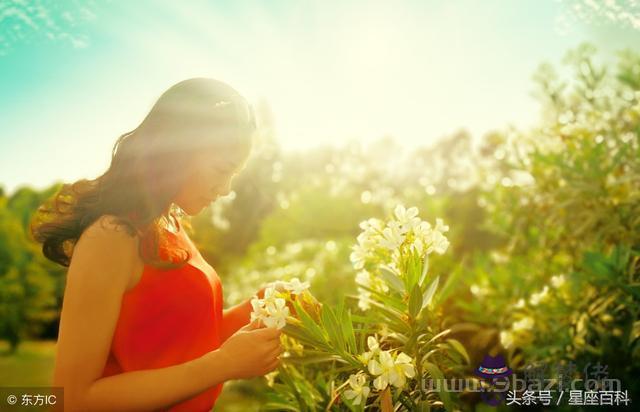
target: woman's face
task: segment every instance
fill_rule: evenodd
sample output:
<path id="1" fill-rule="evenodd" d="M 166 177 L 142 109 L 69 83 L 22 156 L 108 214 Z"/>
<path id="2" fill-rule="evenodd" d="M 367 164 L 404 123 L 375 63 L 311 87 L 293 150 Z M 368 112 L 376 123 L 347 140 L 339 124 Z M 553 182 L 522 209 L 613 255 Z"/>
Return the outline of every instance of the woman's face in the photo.
<path id="1" fill-rule="evenodd" d="M 194 155 L 187 171 L 187 177 L 184 185 L 174 200 L 177 205 L 189 215 L 194 216 L 219 197 L 230 194 L 232 179 L 244 168 L 248 155 L 239 151 L 232 152 L 226 151 L 220 155 L 212 150 L 203 150 Z"/>

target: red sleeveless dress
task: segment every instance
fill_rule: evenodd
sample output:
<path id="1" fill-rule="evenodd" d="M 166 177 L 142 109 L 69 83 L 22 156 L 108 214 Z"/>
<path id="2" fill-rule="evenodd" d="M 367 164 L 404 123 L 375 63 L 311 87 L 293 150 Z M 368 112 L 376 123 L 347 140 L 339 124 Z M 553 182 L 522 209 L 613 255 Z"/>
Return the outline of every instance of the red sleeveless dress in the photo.
<path id="1" fill-rule="evenodd" d="M 219 347 L 224 340 L 249 321 L 251 309 L 249 301 L 223 313 L 223 294 L 221 282 L 215 270 L 205 261 L 180 224 L 176 234 L 164 228 L 167 236 L 164 244 L 160 245 L 160 256 L 164 259 L 175 259 L 175 245 L 191 251 L 192 257 L 183 268 L 163 270 L 145 264 L 139 283 L 124 293 L 109 356 L 103 371 L 103 377 L 125 372 L 166 367 L 193 360 Z M 161 410 L 173 412 L 195 412 L 211 410 L 222 389 L 221 383 L 191 398 Z"/>

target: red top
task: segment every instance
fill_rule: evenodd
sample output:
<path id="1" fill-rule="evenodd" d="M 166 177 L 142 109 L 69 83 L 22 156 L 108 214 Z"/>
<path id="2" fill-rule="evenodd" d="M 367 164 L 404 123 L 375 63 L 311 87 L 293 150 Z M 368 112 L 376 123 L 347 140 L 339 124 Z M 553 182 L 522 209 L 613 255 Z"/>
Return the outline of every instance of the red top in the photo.
<path id="1" fill-rule="evenodd" d="M 164 229 L 167 235 L 166 244 L 161 244 L 159 254 L 164 259 L 175 259 L 172 246 L 177 245 L 192 252 L 192 257 L 183 268 L 163 270 L 145 264 L 140 280 L 132 289 L 125 291 L 122 299 L 119 317 L 114 333 L 110 352 L 102 377 L 130 371 L 161 368 L 186 362 L 199 357 L 219 347 L 224 340 L 249 321 L 251 308 L 249 301 L 223 312 L 223 295 L 221 282 L 215 270 L 205 261 L 178 222 L 178 233 Z M 184 411 L 194 412 L 211 410 L 222 389 L 222 382 L 191 398 L 161 410 L 173 412 Z"/>

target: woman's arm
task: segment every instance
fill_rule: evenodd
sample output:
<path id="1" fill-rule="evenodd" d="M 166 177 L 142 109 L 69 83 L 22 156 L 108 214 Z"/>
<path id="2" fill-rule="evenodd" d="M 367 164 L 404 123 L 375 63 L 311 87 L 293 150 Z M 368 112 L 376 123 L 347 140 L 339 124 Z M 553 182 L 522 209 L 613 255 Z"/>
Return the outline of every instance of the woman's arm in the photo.
<path id="1" fill-rule="evenodd" d="M 221 339 L 223 343 L 226 339 L 235 333 L 239 329 L 250 322 L 250 315 L 252 311 L 251 298 L 241 303 L 223 311 L 223 323 L 221 333 Z M 264 291 L 267 287 L 263 287 L 256 293 L 259 298 L 264 298 Z"/>
<path id="2" fill-rule="evenodd" d="M 61 316 L 53 385 L 64 387 L 65 410 L 84 411 L 103 410 L 107 411 L 149 410 L 161 408 L 187 399 L 227 379 L 224 355 L 218 349 L 186 363 L 156 369 L 128 372 L 101 378 L 110 349 L 123 294 L 127 287 L 134 269 L 138 243 L 123 230 L 109 225 L 102 226 L 103 216 L 86 230 L 76 244 L 72 261 L 69 267 Z"/>
<path id="3" fill-rule="evenodd" d="M 93 381 L 84 391 L 83 396 L 78 402 L 68 406 L 67 394 L 65 390 L 65 410 L 77 411 L 129 411 L 152 410 L 160 408 L 167 408 L 176 403 L 186 400 L 211 387 L 228 379 L 224 369 L 225 358 L 218 349 L 193 360 L 184 363 L 162 368 L 129 372 L 113 375 Z"/>

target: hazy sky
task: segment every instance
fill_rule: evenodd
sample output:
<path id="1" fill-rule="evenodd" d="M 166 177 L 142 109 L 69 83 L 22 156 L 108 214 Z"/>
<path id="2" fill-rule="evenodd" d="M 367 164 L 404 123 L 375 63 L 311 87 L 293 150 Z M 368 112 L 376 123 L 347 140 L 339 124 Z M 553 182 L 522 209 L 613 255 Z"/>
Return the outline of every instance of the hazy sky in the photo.
<path id="1" fill-rule="evenodd" d="M 621 48 L 640 45 L 640 11 L 636 1 L 485 0 L 481 1 L 140 1 L 32 1 L 0 0 L 0 184 L 10 192 L 24 183 L 41 189 L 56 180 L 67 181 L 100 175 L 108 166 L 114 139 L 139 124 L 157 97 L 169 86 L 187 77 L 206 76 L 226 81 L 255 103 L 264 98 L 274 112 L 279 140 L 286 149 L 308 148 L 321 144 L 340 144 L 348 139 L 371 140 L 390 133 L 405 147 L 427 144 L 464 127 L 476 135 L 511 124 L 524 128 L 537 120 L 537 102 L 531 97 L 533 72 L 541 62 L 559 63 L 565 52 L 586 40 L 596 44 L 604 57 Z"/>

